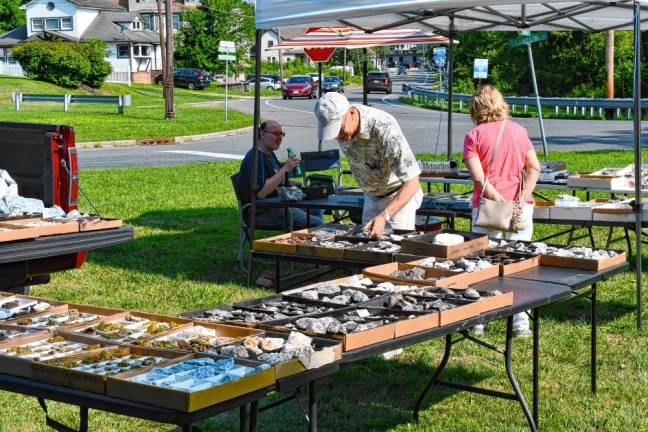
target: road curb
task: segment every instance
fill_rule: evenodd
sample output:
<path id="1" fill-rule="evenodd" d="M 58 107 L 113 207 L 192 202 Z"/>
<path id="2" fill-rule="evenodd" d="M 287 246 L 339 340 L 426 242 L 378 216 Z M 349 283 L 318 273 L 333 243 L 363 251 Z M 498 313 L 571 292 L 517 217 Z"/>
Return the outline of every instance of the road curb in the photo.
<path id="1" fill-rule="evenodd" d="M 194 141 L 212 139 L 245 134 L 252 131 L 252 126 L 225 131 L 201 134 L 181 136 L 171 137 L 162 137 L 145 139 L 133 140 L 98 141 L 92 142 L 80 142 L 76 144 L 76 148 L 88 149 L 139 146 L 165 145 L 186 143 Z"/>

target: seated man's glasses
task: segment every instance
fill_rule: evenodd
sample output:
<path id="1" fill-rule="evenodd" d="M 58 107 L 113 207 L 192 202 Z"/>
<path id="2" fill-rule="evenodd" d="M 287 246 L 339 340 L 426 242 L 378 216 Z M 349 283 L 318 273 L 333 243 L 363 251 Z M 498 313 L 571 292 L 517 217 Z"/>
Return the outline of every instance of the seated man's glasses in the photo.
<path id="1" fill-rule="evenodd" d="M 272 134 L 276 136 L 277 137 L 282 136 L 280 137 L 285 137 L 286 135 L 286 133 L 285 132 L 281 132 L 277 131 L 273 132 L 267 131 L 266 133 Z"/>

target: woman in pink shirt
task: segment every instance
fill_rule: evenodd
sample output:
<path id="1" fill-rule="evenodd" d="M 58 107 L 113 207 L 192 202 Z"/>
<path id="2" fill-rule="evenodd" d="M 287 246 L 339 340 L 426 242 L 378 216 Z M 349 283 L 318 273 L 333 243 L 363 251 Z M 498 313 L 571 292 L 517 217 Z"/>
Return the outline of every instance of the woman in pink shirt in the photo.
<path id="1" fill-rule="evenodd" d="M 472 101 L 470 109 L 471 117 L 476 126 L 465 135 L 463 159 L 474 181 L 472 220 L 472 232 L 486 233 L 491 237 L 530 241 L 533 233 L 533 202 L 532 194 L 540 174 L 540 165 L 525 128 L 509 120 L 509 108 L 501 93 L 493 85 L 484 85 L 479 88 Z M 489 230 L 475 225 L 481 194 L 486 198 L 497 201 L 520 201 L 523 206 L 514 213 L 521 219 L 522 229 L 516 232 L 505 232 Z M 516 314 L 514 318 L 514 329 L 518 335 L 530 335 L 527 314 Z M 492 159 L 493 151 L 501 128 L 502 134 L 494 159 Z M 520 182 L 524 175 L 524 188 L 520 198 Z M 488 175 L 488 182 L 484 191 L 485 176 Z"/>
<path id="2" fill-rule="evenodd" d="M 531 240 L 533 229 L 533 192 L 540 173 L 540 165 L 532 144 L 525 129 L 508 118 L 509 108 L 500 92 L 493 85 L 483 85 L 473 97 L 470 112 L 471 118 L 477 126 L 465 135 L 463 159 L 474 181 L 473 208 L 472 220 L 474 232 L 487 233 L 492 237 L 516 240 Z M 482 192 L 484 197 L 497 201 L 519 201 L 524 204 L 517 214 L 522 216 L 523 229 L 517 232 L 508 232 L 494 231 L 474 226 Z M 495 157 L 492 161 L 493 150 L 503 121 L 504 123 L 501 139 Z M 519 194 L 521 177 L 524 176 L 524 189 L 520 198 Z M 488 175 L 487 189 L 483 191 L 485 176 Z"/>

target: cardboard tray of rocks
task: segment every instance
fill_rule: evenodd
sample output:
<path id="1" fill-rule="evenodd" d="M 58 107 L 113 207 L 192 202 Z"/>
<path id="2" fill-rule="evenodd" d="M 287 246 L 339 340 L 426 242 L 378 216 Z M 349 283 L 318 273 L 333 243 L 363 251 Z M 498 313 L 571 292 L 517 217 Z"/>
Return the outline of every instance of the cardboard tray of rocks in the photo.
<path id="1" fill-rule="evenodd" d="M 447 287 L 455 289 L 463 289 L 473 284 L 499 276 L 499 266 L 494 266 L 473 272 L 456 272 L 444 269 L 425 267 L 420 265 L 421 261 L 416 261 L 409 263 L 392 263 L 366 268 L 362 271 L 366 276 L 373 277 L 405 283 L 415 283 L 419 285 L 426 285 L 440 287 Z M 435 278 L 438 280 L 410 280 L 393 276 L 391 274 L 396 271 L 400 271 L 412 269 L 418 267 L 424 269 L 426 278 Z"/>
<path id="2" fill-rule="evenodd" d="M 32 218 L 28 219 L 21 219 L 5 222 L 0 224 L 0 228 L 11 228 L 33 230 L 35 237 L 62 234 L 79 232 L 79 223 L 75 220 L 38 219 Z"/>
<path id="3" fill-rule="evenodd" d="M 158 345 L 160 341 L 176 334 L 188 331 L 195 327 L 202 327 L 210 330 L 214 330 L 216 338 L 222 338 L 227 339 L 227 341 L 216 345 L 223 345 L 235 342 L 249 336 L 256 336 L 261 335 L 264 331 L 253 328 L 219 323 L 196 322 L 192 322 L 189 324 L 171 329 L 152 336 L 143 341 L 131 345 L 143 346 L 152 348 L 183 352 L 193 352 L 191 348 L 187 347 L 186 349 L 181 348 L 169 347 Z M 192 339 L 190 336 L 187 340 Z"/>
<path id="4" fill-rule="evenodd" d="M 359 305 L 376 298 L 384 296 L 388 293 L 382 290 L 374 290 L 363 287 L 357 287 L 344 284 L 353 278 L 358 278 L 362 279 L 364 275 L 354 275 L 328 281 L 319 282 L 302 287 L 282 292 L 283 295 L 291 299 L 302 302 L 305 300 L 309 300 L 305 293 L 313 293 L 318 296 L 317 300 L 310 299 L 312 301 L 317 301 L 328 304 L 333 304 L 338 307 L 342 306 Z M 326 297 L 332 298 L 346 290 L 355 290 L 367 296 L 368 300 L 356 301 L 350 298 L 350 302 L 344 305 L 326 302 L 322 302 L 321 298 Z M 317 289 L 326 285 L 337 285 L 340 290 L 338 293 L 326 294 L 328 293 L 318 293 Z"/>
<path id="5" fill-rule="evenodd" d="M 51 338 L 61 336 L 70 341 L 74 342 L 83 343 L 91 347 L 96 345 L 98 347 L 82 352 L 88 356 L 97 350 L 107 346 L 115 346 L 116 344 L 105 341 L 100 341 L 80 335 L 63 333 L 58 331 L 54 332 L 43 331 L 7 340 L 0 343 L 0 349 L 6 349 L 23 346 L 35 342 L 45 341 Z M 7 374 L 17 376 L 33 379 L 33 364 L 38 361 L 23 357 L 0 354 L 0 371 Z"/>
<path id="6" fill-rule="evenodd" d="M 262 306 L 269 302 L 288 302 L 295 303 L 302 306 L 309 307 L 324 307 L 333 309 L 337 309 L 345 306 L 338 303 L 329 302 L 304 298 L 299 296 L 294 296 L 284 293 L 275 295 L 243 301 L 233 304 L 234 307 L 244 307 L 261 311 L 268 311 L 267 307 Z M 288 315 L 300 316 L 309 315 L 315 313 L 321 313 L 321 311 L 317 311 L 315 312 L 308 312 L 304 314 L 300 314 L 296 312 Z"/>
<path id="7" fill-rule="evenodd" d="M 431 256 L 443 258 L 455 259 L 472 253 L 481 250 L 485 250 L 488 246 L 488 239 L 487 235 L 474 233 L 450 230 L 441 231 L 423 234 L 417 237 L 405 239 L 402 242 L 401 253 L 425 256 Z M 431 243 L 437 234 L 448 233 L 461 235 L 464 239 L 464 242 L 453 246 L 439 245 Z"/>
<path id="8" fill-rule="evenodd" d="M 176 389 L 130 381 L 129 378 L 148 372 L 146 368 L 140 369 L 117 376 L 109 376 L 106 383 L 107 395 L 123 399 L 186 412 L 192 412 L 271 386 L 275 383 L 275 372 L 272 367 L 260 372 L 220 385 L 197 391 L 183 391 Z M 223 357 L 205 354 L 193 354 L 172 359 L 164 365 L 167 366 L 194 358 L 209 357 L 217 360 Z M 240 359 L 236 359 L 235 364 L 252 367 L 259 366 L 258 362 Z"/>
<path id="9" fill-rule="evenodd" d="M 397 240 L 392 239 L 389 234 L 383 234 L 377 238 L 371 238 L 364 236 L 362 236 L 358 232 L 350 234 L 342 235 L 337 235 L 335 239 L 339 241 L 347 241 L 353 243 L 366 243 L 378 240 L 387 241 L 396 244 L 401 244 L 401 240 L 395 239 Z M 394 229 L 391 234 L 393 234 L 401 237 L 414 235 L 419 234 L 415 231 L 409 230 Z"/>
<path id="10" fill-rule="evenodd" d="M 320 314 L 304 318 L 315 318 L 332 317 L 337 319 L 345 314 L 358 310 L 367 310 L 370 314 L 370 321 L 377 320 L 390 315 L 397 316 L 398 320 L 387 323 L 380 326 L 356 333 L 342 334 L 324 334 L 294 329 L 310 336 L 332 338 L 341 341 L 344 352 L 386 341 L 401 336 L 435 327 L 439 321 L 435 317 L 425 313 L 417 312 L 407 312 L 376 307 L 359 306 L 341 309 L 325 314 Z M 293 330 L 285 325 L 294 323 L 299 318 L 293 318 L 267 327 L 268 329 L 283 332 Z"/>
<path id="11" fill-rule="evenodd" d="M 4 323 L 11 325 L 21 325 L 27 328 L 32 327 L 36 328 L 37 324 L 32 322 L 36 318 L 56 314 L 66 313 L 75 310 L 81 313 L 93 314 L 98 316 L 94 319 L 78 323 L 67 324 L 64 322 L 55 328 L 63 329 L 80 325 L 89 325 L 98 322 L 102 319 L 113 315 L 123 313 L 124 309 L 117 309 L 100 307 L 91 305 L 71 304 L 63 304 L 61 305 L 53 306 L 44 311 L 8 320 Z"/>
<path id="12" fill-rule="evenodd" d="M 78 218 L 77 220 L 79 224 L 79 229 L 81 232 L 98 230 L 118 228 L 123 225 L 123 221 L 120 219 L 106 218 L 102 218 L 95 215 L 90 215 L 92 216 Z"/>
<path id="13" fill-rule="evenodd" d="M 312 344 L 315 351 L 307 365 L 300 360 L 296 358 L 274 364 L 275 376 L 277 380 L 285 378 L 305 371 L 311 369 L 315 369 L 340 360 L 342 356 L 342 349 L 341 342 L 335 339 L 310 336 L 313 340 Z M 258 336 L 260 337 L 279 338 L 287 340 L 291 333 L 268 331 Z M 253 355 L 248 359 L 259 361 L 258 356 Z M 225 355 L 218 350 L 216 351 L 220 355 Z M 221 349 L 228 345 L 224 345 Z"/>
<path id="14" fill-rule="evenodd" d="M 298 245 L 291 243 L 292 233 L 286 233 L 270 237 L 253 241 L 253 250 L 256 251 L 275 252 L 291 254 L 296 254 Z"/>
<path id="15" fill-rule="evenodd" d="M 193 325 L 192 321 L 185 318 L 162 315 L 138 311 L 124 311 L 113 315 L 107 316 L 91 323 L 84 323 L 72 326 L 65 329 L 65 334 L 79 334 L 98 341 L 111 341 L 98 334 L 91 333 L 91 329 L 100 324 L 107 324 L 125 319 L 130 316 L 139 318 L 143 318 L 153 322 L 174 324 L 179 328 Z M 173 328 L 171 328 L 155 333 L 151 333 L 145 338 L 148 339 L 168 333 Z"/>
<path id="16" fill-rule="evenodd" d="M 611 249 L 618 254 L 610 258 L 601 260 L 585 259 L 569 257 L 563 257 L 552 255 L 539 254 L 539 265 L 544 266 L 548 266 L 568 268 L 591 271 L 600 271 L 620 264 L 626 261 L 626 252 L 622 250 Z M 546 245 L 561 248 L 571 247 L 570 246 L 554 244 L 548 244 Z M 515 241 L 529 246 L 532 242 L 524 241 Z M 495 251 L 503 251 L 505 247 L 491 249 Z M 526 252 L 516 252 L 518 254 L 527 254 L 531 256 L 534 254 Z"/>
<path id="17" fill-rule="evenodd" d="M 94 373 L 67 368 L 63 366 L 54 365 L 43 362 L 35 362 L 33 365 L 33 379 L 37 381 L 59 386 L 95 393 L 106 394 L 106 387 L 107 375 Z M 102 361 L 99 356 L 104 352 L 116 353 L 114 352 L 127 353 L 130 355 L 147 356 L 151 356 L 167 359 L 173 359 L 187 355 L 186 353 L 182 353 L 166 350 L 160 350 L 142 347 L 121 347 L 113 346 L 104 348 L 88 353 L 77 354 L 60 358 L 61 361 L 81 361 L 85 359 L 91 359 L 96 362 Z M 159 363 L 155 365 L 160 367 L 164 363 Z"/>
<path id="18" fill-rule="evenodd" d="M 482 253 L 488 257 L 493 257 L 509 258 L 517 261 L 506 264 L 501 262 L 496 264 L 499 269 L 499 275 L 504 276 L 539 266 L 539 255 L 531 255 L 522 253 L 504 252 L 496 250 L 486 249 L 488 250 L 478 253 Z"/>
<path id="19" fill-rule="evenodd" d="M 377 246 L 379 242 L 375 241 L 374 242 L 364 243 L 360 243 L 355 247 L 344 249 L 344 259 L 364 262 L 379 263 L 385 263 L 392 262 L 394 253 L 399 251 L 391 252 L 382 252 L 367 250 L 371 247 Z"/>
<path id="20" fill-rule="evenodd" d="M 267 312 L 252 308 L 242 306 L 224 305 L 216 305 L 192 311 L 187 311 L 180 314 L 179 316 L 186 319 L 194 320 L 200 323 L 224 323 L 237 326 L 251 328 L 263 323 L 263 324 L 275 322 L 285 318 L 262 319 L 253 321 L 246 321 L 243 319 L 221 319 L 215 318 L 215 315 L 208 313 L 211 311 L 221 311 L 226 312 L 260 314 L 266 314 Z"/>

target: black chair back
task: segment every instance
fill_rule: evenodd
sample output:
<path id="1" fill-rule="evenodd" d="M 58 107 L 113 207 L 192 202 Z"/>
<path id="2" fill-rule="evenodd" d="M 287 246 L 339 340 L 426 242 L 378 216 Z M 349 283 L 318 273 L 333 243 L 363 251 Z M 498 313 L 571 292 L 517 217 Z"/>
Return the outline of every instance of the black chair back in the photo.
<path id="1" fill-rule="evenodd" d="M 300 164 L 303 171 L 306 172 L 319 171 L 337 168 L 341 167 L 339 149 L 333 149 L 319 152 L 301 152 L 300 156 L 301 162 Z"/>
<path id="2" fill-rule="evenodd" d="M 242 196 L 240 188 L 240 183 L 241 177 L 240 172 L 237 172 L 230 177 L 231 179 L 232 185 L 238 202 L 241 203 L 242 201 Z"/>

